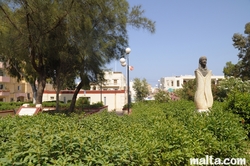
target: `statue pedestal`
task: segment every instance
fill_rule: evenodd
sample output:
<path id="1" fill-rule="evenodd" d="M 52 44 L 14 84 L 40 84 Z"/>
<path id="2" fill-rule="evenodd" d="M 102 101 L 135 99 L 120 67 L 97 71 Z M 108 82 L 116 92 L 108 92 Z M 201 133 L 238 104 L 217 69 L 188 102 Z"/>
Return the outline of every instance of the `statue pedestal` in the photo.
<path id="1" fill-rule="evenodd" d="M 209 113 L 211 111 L 208 109 L 197 109 L 197 112 L 202 113 Z"/>

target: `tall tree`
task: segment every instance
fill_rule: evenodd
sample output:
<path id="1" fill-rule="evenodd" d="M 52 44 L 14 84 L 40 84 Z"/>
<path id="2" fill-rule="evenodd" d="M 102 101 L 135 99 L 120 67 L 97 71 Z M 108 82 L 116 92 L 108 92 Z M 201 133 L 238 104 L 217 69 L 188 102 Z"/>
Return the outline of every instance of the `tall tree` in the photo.
<path id="1" fill-rule="evenodd" d="M 11 1 L 4 0 L 0 5 L 0 10 L 5 16 L 4 22 L 8 28 L 10 33 L 6 37 L 7 41 L 13 45 L 8 48 L 12 50 L 7 50 L 1 49 L 2 53 L 1 56 L 5 58 L 6 64 L 10 66 L 12 59 L 16 59 L 17 63 L 21 63 L 29 65 L 31 64 L 33 69 L 36 73 L 36 78 L 34 79 L 38 82 L 36 103 L 41 104 L 42 102 L 42 97 L 46 82 L 46 79 L 50 77 L 53 71 L 51 67 L 51 62 L 55 61 L 55 57 L 59 55 L 58 52 L 60 52 L 62 47 L 58 47 L 66 40 L 60 40 L 58 38 L 60 35 L 60 39 L 63 34 L 61 29 L 65 26 L 65 16 L 69 13 L 69 9 L 72 5 L 73 1 L 63 1 L 37 0 L 39 1 L 31 0 L 9 0 Z M 26 75 L 30 76 L 31 75 L 30 71 L 26 70 Z M 58 31 L 61 34 L 57 34 Z M 53 66 L 57 64 L 55 63 Z"/>
<path id="2" fill-rule="evenodd" d="M 136 99 L 134 100 L 139 101 L 143 101 L 145 97 L 147 97 L 149 94 L 148 84 L 145 78 L 141 80 L 138 78 L 136 78 L 134 79 L 133 88 L 136 94 Z"/>
<path id="3" fill-rule="evenodd" d="M 250 78 L 250 22 L 245 25 L 245 29 L 244 33 L 246 34 L 245 36 L 241 34 L 237 33 L 234 34 L 232 39 L 233 41 L 233 46 L 237 49 L 239 50 L 238 57 L 239 59 L 237 64 L 233 64 L 229 62 L 228 61 L 225 68 L 224 66 L 224 73 L 226 76 L 230 76 L 239 77 L 243 80 L 249 80 Z"/>
<path id="4" fill-rule="evenodd" d="M 78 61 L 80 62 L 78 67 L 79 76 L 81 81 L 76 88 L 75 92 L 73 96 L 69 111 L 72 112 L 74 109 L 75 104 L 77 95 L 81 88 L 90 82 L 98 82 L 101 78 L 105 64 L 109 63 L 113 59 L 119 59 L 124 53 L 124 48 L 128 46 L 127 41 L 128 38 L 126 29 L 128 25 L 138 28 L 143 28 L 150 31 L 153 34 L 155 30 L 154 22 L 150 20 L 143 16 L 144 11 L 142 10 L 140 6 L 131 7 L 131 11 L 129 11 L 129 3 L 125 0 L 97 0 L 95 1 L 91 0 L 92 3 L 87 4 L 89 5 L 83 5 L 80 1 L 79 8 L 77 11 L 81 11 L 79 13 L 75 13 L 70 19 L 74 20 L 78 26 L 74 26 L 75 28 L 72 32 L 77 32 L 74 38 L 74 42 L 76 42 L 77 47 L 79 51 Z M 74 18 L 78 18 L 79 16 L 79 20 Z"/>
<path id="5" fill-rule="evenodd" d="M 238 77 L 240 76 L 239 67 L 241 65 L 237 64 L 233 64 L 230 60 L 230 62 L 227 62 L 226 65 L 223 69 L 224 76 L 229 77 L 233 76 L 234 77 Z"/>
<path id="6" fill-rule="evenodd" d="M 44 89 L 46 83 L 46 79 L 51 78 L 56 78 L 62 78 L 62 74 L 61 65 L 65 62 L 72 62 L 72 72 L 78 76 L 81 80 L 77 87 L 73 96 L 70 108 L 71 113 L 74 109 L 75 101 L 78 93 L 82 87 L 89 84 L 89 82 L 96 82 L 97 75 L 101 75 L 105 65 L 113 59 L 119 59 L 122 54 L 124 49 L 128 44 L 127 42 L 128 38 L 126 29 L 127 25 L 131 25 L 137 28 L 143 28 L 149 30 L 152 34 L 155 30 L 155 23 L 143 16 L 144 11 L 138 6 L 132 7 L 130 11 L 129 3 L 125 0 L 88 0 L 78 1 L 74 0 L 66 1 L 61 0 L 57 1 L 45 0 L 3 0 L 0 6 L 0 11 L 6 16 L 3 20 L 9 30 L 11 35 L 6 37 L 8 44 L 12 42 L 12 46 L 11 50 L 4 50 L 1 56 L 5 58 L 6 62 L 10 62 L 10 58 L 16 58 L 18 62 L 25 62 L 22 64 L 31 64 L 36 74 L 38 83 L 37 94 L 37 103 L 41 103 Z M 70 56 L 64 56 L 66 52 Z M 12 50 L 16 50 L 15 54 Z M 72 57 L 75 59 L 72 61 Z"/>

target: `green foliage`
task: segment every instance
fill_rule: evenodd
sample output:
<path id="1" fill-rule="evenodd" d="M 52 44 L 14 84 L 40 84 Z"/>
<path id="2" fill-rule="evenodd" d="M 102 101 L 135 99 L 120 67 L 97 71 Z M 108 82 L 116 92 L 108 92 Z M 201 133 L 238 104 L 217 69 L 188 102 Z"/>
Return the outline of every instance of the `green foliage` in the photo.
<path id="1" fill-rule="evenodd" d="M 245 29 L 244 34 L 245 32 L 246 36 L 243 35 L 238 33 L 235 33 L 232 38 L 233 42 L 233 45 L 239 52 L 237 56 L 238 56 L 239 60 L 237 64 L 232 64 L 231 62 L 227 62 L 226 65 L 226 67 L 224 67 L 223 71 L 226 76 L 230 76 L 239 77 L 243 80 L 249 80 L 250 78 L 250 67 L 249 69 L 250 63 L 250 23 L 248 23 L 245 25 Z"/>
<path id="2" fill-rule="evenodd" d="M 175 90 L 175 94 L 179 97 L 184 100 L 188 100 L 193 101 L 194 99 L 194 97 L 196 89 L 196 79 L 192 80 L 190 80 L 185 83 L 181 86 L 183 86 L 183 88 Z"/>
<path id="3" fill-rule="evenodd" d="M 165 91 L 160 89 L 154 96 L 155 100 L 155 101 L 163 103 L 164 102 L 169 102 L 170 100 L 170 94 L 169 93 Z"/>
<path id="4" fill-rule="evenodd" d="M 81 88 L 88 85 L 90 81 L 97 81 L 97 75 L 101 73 L 106 64 L 115 59 L 119 59 L 128 43 L 127 25 L 137 28 L 142 28 L 152 33 L 155 33 L 155 23 L 143 15 L 144 13 L 140 6 L 134 6 L 130 7 L 127 0 L 94 0 L 76 1 L 72 0 L 66 1 L 34 0 L 27 0 L 24 2 L 17 0 L 1 0 L 0 9 L 1 26 L 0 31 L 0 59 L 10 66 L 8 71 L 18 78 L 23 77 L 38 81 L 37 103 L 42 103 L 42 94 L 45 87 L 46 79 L 52 79 L 57 89 L 65 87 L 74 88 L 72 81 L 78 76 L 81 81 L 78 85 L 75 93 L 78 93 Z M 74 105 L 75 98 L 71 100 Z M 71 106 L 71 112 L 74 111 Z"/>
<path id="5" fill-rule="evenodd" d="M 0 102 L 0 111 L 3 110 L 10 110 L 17 109 L 25 103 L 23 102 L 8 102 L 10 103 L 4 102 Z"/>
<path id="6" fill-rule="evenodd" d="M 226 66 L 223 68 L 223 72 L 226 78 L 227 77 L 231 77 L 231 76 L 235 77 L 239 77 L 240 75 L 239 65 L 235 64 L 234 64 L 230 61 L 231 62 L 226 62 Z"/>
<path id="7" fill-rule="evenodd" d="M 82 97 L 78 98 L 78 100 L 76 102 L 76 106 L 85 106 L 83 105 L 89 106 L 90 104 L 90 102 L 88 98 L 86 97 Z"/>
<path id="8" fill-rule="evenodd" d="M 134 100 L 139 101 L 143 101 L 145 97 L 147 97 L 149 93 L 148 84 L 145 78 L 141 80 L 138 78 L 136 78 L 134 79 L 133 88 L 136 94 L 136 99 Z"/>
<path id="9" fill-rule="evenodd" d="M 250 92 L 250 81 L 243 81 L 239 78 L 232 77 L 228 77 L 228 78 L 219 81 L 218 89 L 217 94 L 218 98 L 216 99 L 219 101 L 225 101 L 229 94 L 232 94 L 238 92 Z"/>
<path id="10" fill-rule="evenodd" d="M 56 107 L 56 101 L 45 101 L 47 102 L 43 102 L 42 105 L 44 107 Z M 63 100 L 62 102 L 61 100 L 59 103 L 59 106 L 64 107 L 68 106 L 70 104 L 64 104 Z"/>
<path id="11" fill-rule="evenodd" d="M 241 121 L 244 125 L 244 126 L 248 133 L 249 139 L 250 137 L 250 93 L 248 92 L 244 92 L 236 91 L 238 92 L 231 93 L 229 94 L 227 99 L 226 101 L 225 110 L 231 111 L 232 112 L 238 115 L 242 118 Z"/>
<path id="12" fill-rule="evenodd" d="M 250 82 L 249 80 L 245 81 L 243 81 L 239 78 L 230 77 L 220 81 L 218 87 L 218 92 L 219 96 L 218 100 L 221 101 L 225 101 L 225 110 L 231 111 L 233 113 L 238 115 L 242 118 L 241 120 L 244 125 L 244 127 L 247 131 L 250 138 L 250 104 L 249 106 L 250 100 Z"/>
<path id="13" fill-rule="evenodd" d="M 128 104 L 126 104 L 123 106 L 123 110 L 129 109 L 128 108 Z M 131 103 L 130 102 L 130 106 L 129 104 L 130 108 L 133 108 L 133 105 L 135 104 Z"/>
<path id="14" fill-rule="evenodd" d="M 98 103 L 93 103 L 87 108 L 99 108 L 104 106 L 103 103 L 104 102 L 96 102 Z"/>
<path id="15" fill-rule="evenodd" d="M 133 113 L 129 116 L 118 116 L 113 113 L 104 112 L 86 117 L 73 115 L 72 116 L 41 114 L 35 116 L 9 117 L 1 119 L 0 124 L 0 165 L 115 165 L 161 165 L 172 166 L 189 165 L 189 159 L 192 157 L 203 157 L 206 155 L 213 155 L 214 158 L 238 157 L 242 158 L 246 157 L 248 161 L 247 150 L 245 144 L 246 134 L 243 128 L 239 122 L 239 117 L 227 111 L 223 111 L 221 106 L 217 103 L 214 104 L 214 109 L 207 115 L 195 112 L 194 102 L 178 101 L 158 104 L 151 102 L 135 103 L 133 106 Z"/>
<path id="16" fill-rule="evenodd" d="M 82 109 L 87 108 L 99 108 L 104 106 L 102 102 L 99 102 L 90 104 L 90 102 L 88 98 L 86 97 L 80 97 L 76 102 L 76 107 L 81 107 Z"/>

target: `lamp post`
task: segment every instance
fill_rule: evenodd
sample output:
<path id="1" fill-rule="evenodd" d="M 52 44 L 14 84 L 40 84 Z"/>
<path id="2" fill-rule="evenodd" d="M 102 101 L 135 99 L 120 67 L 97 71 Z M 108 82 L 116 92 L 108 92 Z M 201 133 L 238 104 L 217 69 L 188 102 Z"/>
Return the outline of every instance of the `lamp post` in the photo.
<path id="1" fill-rule="evenodd" d="M 126 58 L 125 60 L 125 58 L 121 58 L 120 61 L 121 64 L 124 68 L 126 65 L 127 69 L 127 98 L 128 102 L 127 100 L 128 109 L 128 113 L 129 115 L 130 101 L 130 92 L 129 77 L 129 54 L 131 51 L 131 49 L 130 48 L 126 48 L 125 51 L 125 56 L 123 57 L 127 57 Z M 126 60 L 127 58 L 127 61 L 126 63 Z"/>

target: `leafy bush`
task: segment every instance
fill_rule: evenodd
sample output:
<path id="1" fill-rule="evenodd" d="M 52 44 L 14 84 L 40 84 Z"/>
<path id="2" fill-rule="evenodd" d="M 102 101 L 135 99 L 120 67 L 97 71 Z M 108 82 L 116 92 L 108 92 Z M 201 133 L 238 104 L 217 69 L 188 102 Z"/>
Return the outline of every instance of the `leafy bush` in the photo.
<path id="1" fill-rule="evenodd" d="M 192 80 L 190 80 L 183 84 L 182 87 L 184 88 L 178 89 L 177 89 L 174 91 L 177 96 L 181 99 L 184 100 L 188 100 L 193 101 L 194 99 L 194 97 L 196 89 L 196 79 Z"/>
<path id="2" fill-rule="evenodd" d="M 123 106 L 123 110 L 124 110 L 128 109 L 128 103 Z M 131 109 L 133 107 L 133 103 L 130 103 L 129 107 L 130 106 Z"/>
<path id="3" fill-rule="evenodd" d="M 88 108 L 99 108 L 104 106 L 102 102 L 98 102 L 96 103 L 92 103 L 91 106 L 90 104 Z"/>
<path id="4" fill-rule="evenodd" d="M 166 102 L 170 101 L 170 94 L 169 93 L 165 91 L 160 89 L 160 90 L 154 95 L 155 101 L 159 102 L 163 103 L 161 102 Z"/>
<path id="5" fill-rule="evenodd" d="M 228 94 L 232 93 L 241 92 L 250 92 L 250 81 L 243 81 L 239 78 L 230 77 L 223 80 L 220 80 L 218 87 L 217 95 L 218 97 L 217 101 L 225 101 L 228 96 Z"/>
<path id="6" fill-rule="evenodd" d="M 73 115 L 68 117 L 61 115 L 52 116 L 47 114 L 39 114 L 35 116 L 9 117 L 0 120 L 0 161 L 1 165 L 169 165 L 173 166 L 188 165 L 190 157 L 203 157 L 206 155 L 213 155 L 214 158 L 236 157 L 247 158 L 245 142 L 246 134 L 238 119 L 240 118 L 229 112 L 222 110 L 222 106 L 215 103 L 214 109 L 207 115 L 196 113 L 193 102 L 182 101 L 172 102 L 157 104 L 153 102 L 133 103 L 133 113 L 129 116 L 118 116 L 113 113 L 104 112 L 86 117 Z"/>
<path id="7" fill-rule="evenodd" d="M 3 110 L 10 110 L 17 109 L 25 103 L 23 102 L 0 102 L 0 111 Z"/>
<path id="8" fill-rule="evenodd" d="M 42 103 L 42 106 L 45 107 L 56 107 L 56 101 L 46 101 Z M 59 106 L 63 107 L 64 105 L 64 107 L 68 105 L 69 104 L 65 104 L 63 101 L 59 101 Z"/>
<path id="9" fill-rule="evenodd" d="M 89 102 L 88 98 L 84 97 L 82 97 L 78 98 L 78 100 L 76 102 L 76 106 L 79 107 L 79 106 L 82 107 L 86 107 L 90 105 L 90 100 Z"/>
<path id="10" fill-rule="evenodd" d="M 226 101 L 225 109 L 230 111 L 234 113 L 239 115 L 242 118 L 241 121 L 244 125 L 244 126 L 248 133 L 249 139 L 250 137 L 250 93 L 246 92 L 237 92 L 233 93 L 230 93 Z"/>

